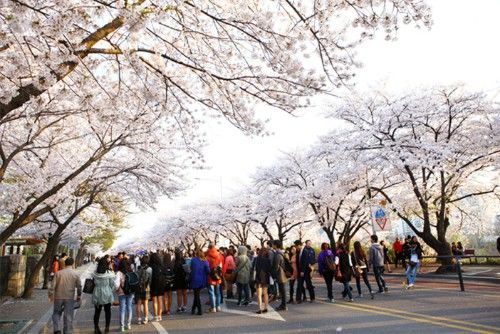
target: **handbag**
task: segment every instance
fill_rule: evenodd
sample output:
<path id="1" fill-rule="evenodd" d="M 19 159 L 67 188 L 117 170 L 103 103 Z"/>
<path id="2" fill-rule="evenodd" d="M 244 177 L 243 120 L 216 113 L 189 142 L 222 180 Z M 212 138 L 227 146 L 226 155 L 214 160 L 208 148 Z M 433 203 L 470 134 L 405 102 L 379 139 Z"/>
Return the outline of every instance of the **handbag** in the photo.
<path id="1" fill-rule="evenodd" d="M 92 294 L 95 287 L 95 284 L 93 279 L 89 278 L 87 278 L 84 283 L 83 292 L 88 294 Z"/>
<path id="2" fill-rule="evenodd" d="M 342 281 L 342 279 L 343 277 L 341 272 L 339 268 L 335 273 L 335 281 L 339 281 L 338 282 Z"/>

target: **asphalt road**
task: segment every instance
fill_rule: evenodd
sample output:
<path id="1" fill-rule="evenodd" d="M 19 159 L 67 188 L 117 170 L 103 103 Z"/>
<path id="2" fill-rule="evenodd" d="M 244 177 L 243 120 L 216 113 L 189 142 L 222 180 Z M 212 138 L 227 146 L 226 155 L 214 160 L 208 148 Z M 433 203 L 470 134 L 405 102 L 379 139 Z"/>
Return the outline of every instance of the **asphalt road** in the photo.
<path id="1" fill-rule="evenodd" d="M 466 284 L 467 292 L 459 292 L 456 282 L 439 280 L 417 280 L 416 288 L 411 290 L 402 290 L 400 278 L 388 278 L 390 285 L 390 293 L 377 295 L 373 301 L 368 298 L 356 299 L 354 303 L 337 300 L 335 304 L 325 303 L 326 291 L 321 278 L 314 279 L 318 298 L 315 303 L 305 303 L 298 305 L 290 305 L 288 311 L 279 313 L 272 310 L 266 315 L 256 315 L 257 306 L 253 304 L 246 307 L 237 307 L 235 301 L 225 301 L 223 312 L 214 314 L 206 313 L 202 316 L 193 316 L 188 312 L 180 315 L 176 314 L 165 317 L 163 321 L 144 325 L 133 324 L 130 333 L 201 333 L 231 334 L 238 333 L 376 333 L 500 333 L 500 285 L 476 284 Z M 82 306 L 77 312 L 75 318 L 75 333 L 93 333 L 93 308 L 89 295 L 84 295 Z M 112 307 L 112 332 L 119 332 L 118 307 Z M 340 298 L 341 285 L 335 282 L 334 291 L 336 298 Z M 104 314 L 101 314 L 101 328 L 104 328 Z M 45 333 L 52 333 L 52 328 L 46 328 Z M 209 296 L 205 293 L 203 297 L 206 301 Z M 175 294 L 172 308 L 175 309 Z M 278 307 L 278 301 L 272 305 Z"/>

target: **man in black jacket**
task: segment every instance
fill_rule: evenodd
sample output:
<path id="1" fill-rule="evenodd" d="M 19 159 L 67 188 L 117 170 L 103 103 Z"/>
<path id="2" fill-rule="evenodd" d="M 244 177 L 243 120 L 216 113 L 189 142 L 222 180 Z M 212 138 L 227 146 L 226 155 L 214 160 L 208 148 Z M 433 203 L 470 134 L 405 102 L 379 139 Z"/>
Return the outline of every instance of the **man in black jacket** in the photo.
<path id="1" fill-rule="evenodd" d="M 310 303 L 314 302 L 315 296 L 314 287 L 312 283 L 312 269 L 315 263 L 316 263 L 316 259 L 314 250 L 311 246 L 311 241 L 307 239 L 305 248 L 298 249 L 297 258 L 298 280 L 297 297 L 297 303 L 302 303 L 302 294 L 304 287 L 304 281 L 310 296 Z M 299 242 L 301 247 L 302 244 Z"/>

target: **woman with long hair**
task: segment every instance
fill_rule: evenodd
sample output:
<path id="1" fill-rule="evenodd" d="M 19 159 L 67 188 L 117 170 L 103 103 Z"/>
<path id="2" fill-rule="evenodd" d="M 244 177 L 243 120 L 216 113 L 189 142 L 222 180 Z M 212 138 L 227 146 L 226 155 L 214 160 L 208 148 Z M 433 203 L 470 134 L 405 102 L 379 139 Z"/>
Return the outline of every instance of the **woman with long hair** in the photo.
<path id="1" fill-rule="evenodd" d="M 234 256 L 235 252 L 233 248 L 228 248 L 225 253 L 226 254 L 224 267 L 225 267 L 225 275 L 226 298 L 230 299 L 234 298 L 233 289 L 233 287 L 235 275 L 234 276 L 236 266 Z"/>
<path id="2" fill-rule="evenodd" d="M 191 263 L 190 287 L 193 289 L 193 295 L 194 295 L 192 308 L 190 313 L 193 314 L 202 315 L 202 307 L 200 298 L 200 294 L 201 290 L 207 286 L 208 275 L 210 270 L 208 262 L 205 257 L 204 253 L 201 249 L 197 249 L 194 257 L 192 258 Z"/>
<path id="3" fill-rule="evenodd" d="M 268 287 L 270 283 L 271 272 L 272 266 L 271 262 L 269 258 L 269 253 L 267 247 L 262 247 L 255 261 L 255 267 L 256 277 L 255 281 L 257 292 L 258 305 L 259 309 L 256 313 L 259 314 L 268 313 Z"/>
<path id="4" fill-rule="evenodd" d="M 368 262 L 367 258 L 366 253 L 359 241 L 355 241 L 354 244 L 354 249 L 351 254 L 351 258 L 353 262 L 356 284 L 359 298 L 362 298 L 361 284 L 360 282 L 362 278 L 370 294 L 372 299 L 375 297 L 368 279 Z"/>
<path id="5" fill-rule="evenodd" d="M 185 312 L 187 305 L 187 293 L 188 287 L 187 274 L 184 267 L 185 263 L 185 260 L 181 250 L 177 250 L 175 253 L 175 257 L 173 269 L 174 275 L 174 289 L 176 290 L 177 302 L 177 313 Z"/>
<path id="6" fill-rule="evenodd" d="M 104 256 L 99 261 L 95 272 L 93 275 L 94 285 L 94 289 L 92 293 L 92 302 L 95 308 L 94 317 L 94 334 L 102 334 L 99 325 L 100 315 L 103 307 L 105 312 L 105 333 L 109 333 L 110 322 L 111 318 L 111 305 L 114 299 L 113 295 L 115 284 L 114 282 L 115 278 L 115 274 L 109 267 L 108 256 Z"/>
<path id="7" fill-rule="evenodd" d="M 125 287 L 126 275 L 132 271 L 130 264 L 127 258 L 123 258 L 120 262 L 118 268 L 115 279 L 115 288 L 117 292 L 119 301 L 120 323 L 120 331 L 131 330 L 132 314 L 132 310 L 133 292 L 124 290 Z"/>
<path id="8" fill-rule="evenodd" d="M 153 304 L 154 321 L 162 321 L 162 300 L 165 290 L 165 278 L 163 272 L 162 262 L 160 256 L 156 253 L 152 253 L 150 257 L 150 265 L 152 270 L 151 287 L 150 292 Z"/>
<path id="9" fill-rule="evenodd" d="M 338 271 L 339 269 L 342 276 L 340 280 L 343 284 L 344 288 L 342 294 L 343 297 L 350 302 L 353 302 L 351 289 L 350 284 L 352 273 L 352 263 L 350 255 L 347 247 L 343 243 L 339 243 L 337 253 L 339 263 L 338 264 Z"/>
<path id="10" fill-rule="evenodd" d="M 317 263 L 318 261 L 318 270 L 319 274 L 323 277 L 327 288 L 327 301 L 331 303 L 335 302 L 334 301 L 333 294 L 333 288 L 334 268 L 333 268 L 335 261 L 335 256 L 331 250 L 329 244 L 324 241 L 321 245 L 321 250 L 318 256 Z"/>
<path id="11" fill-rule="evenodd" d="M 149 266 L 149 257 L 146 255 L 140 258 L 140 265 L 137 270 L 137 273 L 139 282 L 137 291 L 135 293 L 135 297 L 137 321 L 138 324 L 147 324 L 149 320 L 148 319 L 148 302 L 150 298 L 150 288 L 152 277 L 152 270 Z M 143 306 L 143 310 L 144 320 L 142 320 L 141 315 L 141 305 Z"/>

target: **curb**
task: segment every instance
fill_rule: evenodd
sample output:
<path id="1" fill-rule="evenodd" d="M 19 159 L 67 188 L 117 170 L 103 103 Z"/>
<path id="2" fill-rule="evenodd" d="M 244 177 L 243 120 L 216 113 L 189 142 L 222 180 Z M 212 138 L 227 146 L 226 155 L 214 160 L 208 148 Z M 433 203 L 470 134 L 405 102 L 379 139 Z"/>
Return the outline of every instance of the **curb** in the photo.
<path id="1" fill-rule="evenodd" d="M 463 281 L 466 282 L 476 281 L 496 284 L 500 284 L 500 278 L 489 277 L 479 276 L 463 276 Z M 428 274 L 418 274 L 417 277 L 425 279 L 448 280 L 452 280 L 457 281 L 459 280 L 457 275 L 450 275 Z M 384 273 L 384 277 L 406 277 L 406 275 L 402 273 L 401 274 L 397 273 Z M 372 272 L 368 274 L 373 276 Z"/>

